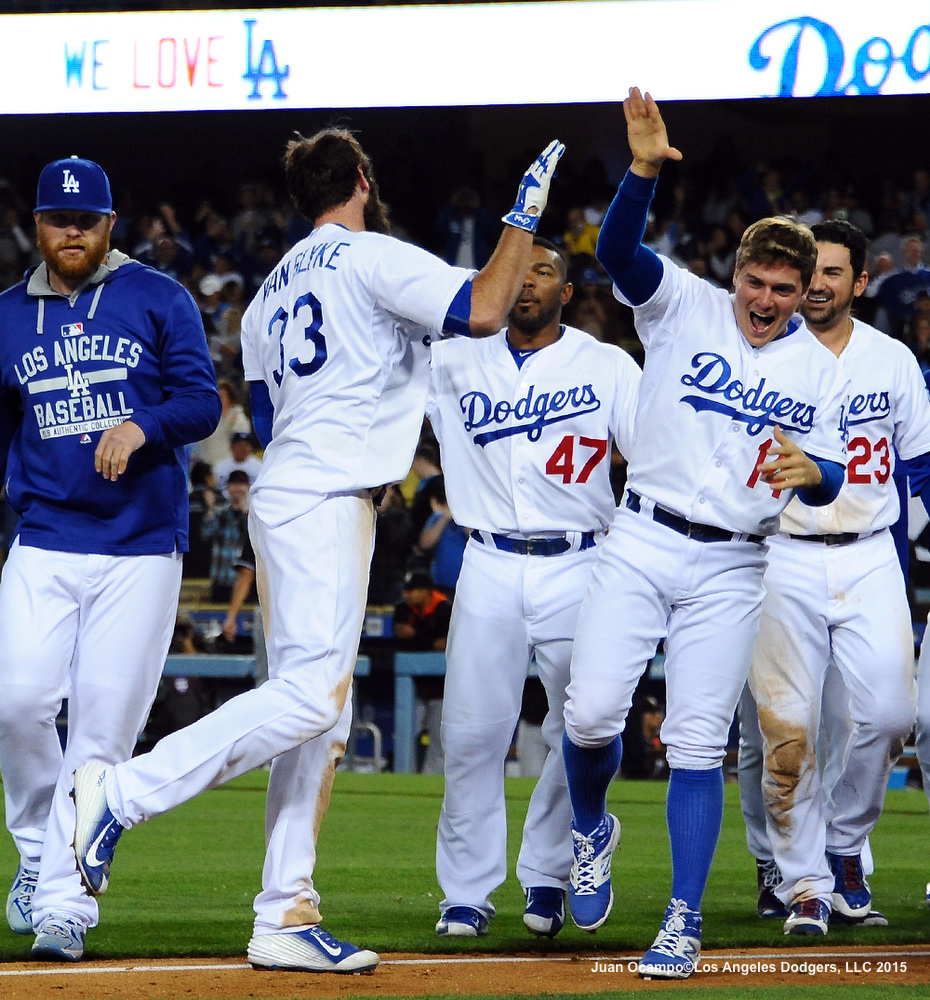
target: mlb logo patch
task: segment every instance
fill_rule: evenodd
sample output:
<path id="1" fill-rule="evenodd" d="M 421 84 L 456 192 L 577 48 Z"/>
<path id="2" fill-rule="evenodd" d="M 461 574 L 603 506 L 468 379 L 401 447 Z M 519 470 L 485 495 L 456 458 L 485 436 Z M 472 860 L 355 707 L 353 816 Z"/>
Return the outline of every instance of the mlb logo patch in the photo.
<path id="1" fill-rule="evenodd" d="M 83 433 L 78 441 L 82 444 L 92 443 L 92 439 L 89 434 Z"/>
<path id="2" fill-rule="evenodd" d="M 61 335 L 64 337 L 75 337 L 83 334 L 83 323 L 64 324 L 61 328 Z"/>

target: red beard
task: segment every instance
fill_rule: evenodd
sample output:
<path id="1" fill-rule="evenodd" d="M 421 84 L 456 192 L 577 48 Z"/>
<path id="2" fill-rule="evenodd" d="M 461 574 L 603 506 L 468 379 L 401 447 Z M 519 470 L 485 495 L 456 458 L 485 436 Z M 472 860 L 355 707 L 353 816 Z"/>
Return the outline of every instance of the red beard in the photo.
<path id="1" fill-rule="evenodd" d="M 50 239 L 39 229 L 37 242 L 43 257 L 50 271 L 69 284 L 79 285 L 93 275 L 105 259 L 109 249 L 109 229 L 99 236 L 87 232 L 81 237 L 75 239 L 63 238 L 56 240 Z M 81 248 L 80 253 L 68 253 L 68 248 Z"/>

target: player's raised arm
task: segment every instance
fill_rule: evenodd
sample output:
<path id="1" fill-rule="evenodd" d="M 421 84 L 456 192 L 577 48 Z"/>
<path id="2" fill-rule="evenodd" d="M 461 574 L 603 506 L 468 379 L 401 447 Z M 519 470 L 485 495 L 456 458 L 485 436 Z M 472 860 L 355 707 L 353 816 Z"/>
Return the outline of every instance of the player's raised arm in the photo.
<path id="1" fill-rule="evenodd" d="M 468 328 L 472 336 L 486 336 L 495 334 L 503 327 L 519 293 L 529 265 L 533 239 L 547 201 L 550 184 L 557 164 L 566 147 L 557 140 L 553 140 L 531 165 L 522 179 L 514 206 L 503 218 L 505 229 L 490 260 L 471 282 L 471 296 Z"/>
<path id="2" fill-rule="evenodd" d="M 669 145 L 666 127 L 655 101 L 648 92 L 644 96 L 637 87 L 632 87 L 623 105 L 627 126 L 628 140 L 633 157 L 630 169 L 639 176 L 646 178 L 657 177 L 663 163 L 668 159 L 680 161 L 683 156 L 678 149 Z"/>
<path id="3" fill-rule="evenodd" d="M 656 254 L 642 243 L 649 206 L 654 194 L 656 181 L 661 167 L 666 159 L 680 160 L 682 156 L 679 150 L 669 145 L 666 127 L 655 102 L 647 92 L 645 96 L 634 86 L 624 104 L 628 138 L 633 160 L 603 221 L 599 235 L 596 252 L 597 258 L 622 294 L 634 306 L 643 304 L 652 297 L 659 285 L 663 266 Z"/>

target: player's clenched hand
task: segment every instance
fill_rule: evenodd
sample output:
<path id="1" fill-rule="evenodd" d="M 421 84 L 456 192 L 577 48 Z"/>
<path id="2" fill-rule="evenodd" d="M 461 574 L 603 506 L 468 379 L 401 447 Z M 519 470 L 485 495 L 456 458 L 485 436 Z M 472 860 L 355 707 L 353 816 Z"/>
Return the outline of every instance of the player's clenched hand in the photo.
<path id="1" fill-rule="evenodd" d="M 145 434 L 137 424 L 127 420 L 115 427 L 104 430 L 95 452 L 95 470 L 110 481 L 116 481 L 126 470 L 129 457 L 145 443 Z"/>
<path id="2" fill-rule="evenodd" d="M 787 437 L 777 424 L 774 431 L 775 443 L 769 450 L 766 462 L 759 467 L 760 478 L 774 490 L 809 488 L 819 485 L 822 480 L 822 473 L 817 464 L 804 453 L 798 445 Z"/>
<path id="3" fill-rule="evenodd" d="M 644 96 L 637 87 L 632 87 L 629 92 L 630 96 L 624 101 L 624 111 L 626 119 L 629 145 L 634 158 L 631 168 L 634 173 L 647 178 L 656 177 L 665 159 L 682 160 L 682 154 L 678 149 L 669 145 L 666 127 L 656 103 L 647 92 Z"/>
<path id="4" fill-rule="evenodd" d="M 524 175 L 519 188 L 517 198 L 512 210 L 502 218 L 503 222 L 514 227 L 535 233 L 542 213 L 547 203 L 549 188 L 557 164 L 565 149 L 564 145 L 557 140 L 553 140 L 537 158 Z"/>

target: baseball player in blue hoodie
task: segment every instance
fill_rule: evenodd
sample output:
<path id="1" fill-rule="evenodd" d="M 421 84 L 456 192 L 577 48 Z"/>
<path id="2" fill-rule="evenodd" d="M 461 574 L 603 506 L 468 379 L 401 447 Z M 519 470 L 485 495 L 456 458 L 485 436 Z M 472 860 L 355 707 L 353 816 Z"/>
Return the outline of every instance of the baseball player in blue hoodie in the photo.
<path id="1" fill-rule="evenodd" d="M 42 263 L 0 296 L 0 463 L 7 500 L 21 518 L 0 582 L 0 761 L 6 804 L 6 822 L 21 857 L 7 902 L 6 917 L 15 933 L 35 934 L 34 957 L 73 962 L 83 958 L 85 930 L 98 922 L 97 902 L 83 890 L 73 857 L 74 808 L 69 794 L 74 767 L 98 757 L 114 763 L 129 758 L 152 703 L 174 626 L 188 526 L 185 446 L 209 435 L 219 422 L 220 402 L 199 311 L 190 294 L 174 280 L 108 246 L 115 218 L 108 177 L 97 163 L 74 157 L 49 163 L 39 177 L 35 217 Z M 63 755 L 55 723 L 65 697 L 68 701 L 68 741 Z"/>

